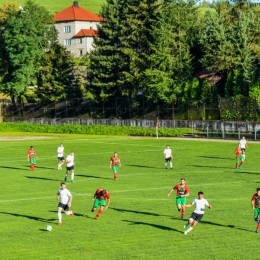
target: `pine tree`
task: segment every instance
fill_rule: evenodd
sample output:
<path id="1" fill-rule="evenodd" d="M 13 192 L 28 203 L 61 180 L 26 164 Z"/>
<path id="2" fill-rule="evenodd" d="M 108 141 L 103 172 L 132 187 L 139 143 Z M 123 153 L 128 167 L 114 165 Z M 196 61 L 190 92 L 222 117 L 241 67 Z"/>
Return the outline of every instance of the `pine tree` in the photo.
<path id="1" fill-rule="evenodd" d="M 192 75 L 193 71 L 192 62 L 193 57 L 191 51 L 193 43 L 193 31 L 196 30 L 197 17 L 196 7 L 194 7 L 194 2 L 175 1 L 173 2 L 168 2 L 162 10 L 162 18 L 154 30 L 156 37 L 155 52 L 151 57 L 152 64 L 151 69 L 146 70 L 146 74 L 149 79 L 148 84 L 147 94 L 149 98 L 155 101 L 159 101 L 160 100 L 167 103 L 173 102 L 178 96 L 182 96 L 184 92 L 188 93 L 187 86 L 193 87 L 193 79 Z"/>

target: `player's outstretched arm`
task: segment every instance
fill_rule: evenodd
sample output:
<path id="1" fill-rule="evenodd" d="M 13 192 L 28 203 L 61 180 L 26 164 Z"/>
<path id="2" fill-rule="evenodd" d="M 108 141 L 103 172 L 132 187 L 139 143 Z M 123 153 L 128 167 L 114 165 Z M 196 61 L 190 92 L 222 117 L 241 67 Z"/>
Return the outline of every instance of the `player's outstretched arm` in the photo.
<path id="1" fill-rule="evenodd" d="M 105 210 L 107 210 L 110 204 L 110 199 L 107 199 L 107 207 L 106 205 Z"/>
<path id="2" fill-rule="evenodd" d="M 166 195 L 169 197 L 173 191 L 173 189 L 171 189 L 169 193 Z"/>

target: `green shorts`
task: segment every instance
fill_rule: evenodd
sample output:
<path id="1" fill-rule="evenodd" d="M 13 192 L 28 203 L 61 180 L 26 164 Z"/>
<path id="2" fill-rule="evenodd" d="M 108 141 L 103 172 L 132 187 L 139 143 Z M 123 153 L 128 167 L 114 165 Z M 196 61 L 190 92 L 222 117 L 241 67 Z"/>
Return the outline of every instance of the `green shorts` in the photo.
<path id="1" fill-rule="evenodd" d="M 260 209 L 259 208 L 255 208 L 254 211 L 254 218 L 258 218 L 256 217 L 260 216 Z"/>
<path id="2" fill-rule="evenodd" d="M 186 203 L 186 196 L 182 197 L 177 196 L 176 199 L 176 205 L 185 205 Z"/>
<path id="3" fill-rule="evenodd" d="M 103 200 L 95 199 L 93 206 L 95 208 L 97 208 L 99 206 L 105 206 L 106 204 L 106 200 Z"/>
<path id="4" fill-rule="evenodd" d="M 32 163 L 36 164 L 36 159 L 34 158 L 30 158 L 30 162 L 32 165 Z"/>
<path id="5" fill-rule="evenodd" d="M 240 162 L 241 161 L 241 157 L 237 158 L 236 157 L 236 162 Z"/>
<path id="6" fill-rule="evenodd" d="M 118 166 L 112 166 L 113 173 L 114 172 L 118 172 Z"/>

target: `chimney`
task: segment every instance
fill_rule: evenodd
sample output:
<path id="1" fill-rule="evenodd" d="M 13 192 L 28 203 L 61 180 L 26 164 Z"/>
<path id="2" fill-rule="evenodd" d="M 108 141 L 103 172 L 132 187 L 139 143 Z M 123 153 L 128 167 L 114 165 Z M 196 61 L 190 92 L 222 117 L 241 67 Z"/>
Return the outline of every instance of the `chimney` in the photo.
<path id="1" fill-rule="evenodd" d="M 73 4 L 74 7 L 79 7 L 78 4 L 78 2 L 76 1 L 74 1 Z"/>

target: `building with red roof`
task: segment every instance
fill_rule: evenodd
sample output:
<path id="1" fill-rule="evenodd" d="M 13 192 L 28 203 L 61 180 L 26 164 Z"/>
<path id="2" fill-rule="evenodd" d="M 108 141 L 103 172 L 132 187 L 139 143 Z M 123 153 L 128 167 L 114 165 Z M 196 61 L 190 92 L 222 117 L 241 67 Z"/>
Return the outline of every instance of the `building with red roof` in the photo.
<path id="1" fill-rule="evenodd" d="M 55 14 L 54 18 L 55 22 L 55 26 L 58 32 L 58 37 L 60 44 L 64 45 L 69 52 L 76 56 L 80 56 L 90 52 L 93 48 L 92 45 L 93 39 L 97 34 L 97 25 L 105 19 L 79 6 L 76 0 L 73 5 Z"/>

